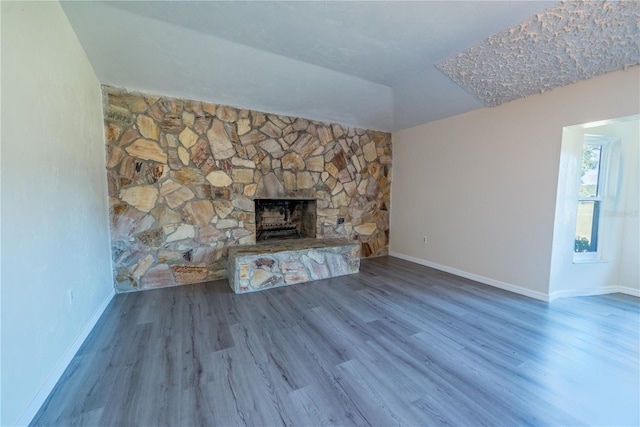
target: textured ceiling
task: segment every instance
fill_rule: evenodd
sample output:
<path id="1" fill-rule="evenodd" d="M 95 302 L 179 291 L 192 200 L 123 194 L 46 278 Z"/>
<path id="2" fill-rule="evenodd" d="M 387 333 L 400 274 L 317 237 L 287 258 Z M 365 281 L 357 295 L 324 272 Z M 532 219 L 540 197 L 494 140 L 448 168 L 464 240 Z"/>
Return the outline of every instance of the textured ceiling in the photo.
<path id="1" fill-rule="evenodd" d="M 460 86 L 434 65 L 463 51 L 556 5 L 556 1 L 382 1 L 360 2 L 321 1 L 317 2 L 293 1 L 61 1 L 62 6 L 101 82 L 130 89 L 338 123 L 363 128 L 393 131 L 481 108 L 486 104 L 466 86 Z M 612 49 L 601 51 L 594 47 L 590 52 L 605 63 Z M 523 56 L 543 56 L 534 49 L 522 52 Z M 560 31 L 576 31 L 569 26 Z M 499 43 L 513 43 L 505 39 Z"/>
<path id="2" fill-rule="evenodd" d="M 488 106 L 495 106 L 506 102 L 609 72 L 640 64 L 640 2 L 632 1 L 598 2 L 588 1 L 564 2 L 521 23 L 492 36 L 478 44 L 436 65 L 454 81 L 479 98 Z"/>

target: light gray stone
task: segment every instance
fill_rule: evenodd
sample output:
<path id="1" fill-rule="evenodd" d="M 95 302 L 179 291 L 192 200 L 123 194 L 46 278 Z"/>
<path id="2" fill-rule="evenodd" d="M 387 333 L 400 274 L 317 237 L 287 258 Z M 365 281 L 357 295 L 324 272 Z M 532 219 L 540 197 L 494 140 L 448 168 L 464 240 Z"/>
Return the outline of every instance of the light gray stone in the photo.
<path id="1" fill-rule="evenodd" d="M 225 218 L 233 211 L 234 207 L 230 201 L 222 199 L 217 199 L 213 202 L 215 209 L 216 212 L 220 218 Z"/>
<path id="2" fill-rule="evenodd" d="M 323 172 L 324 170 L 324 158 L 321 156 L 317 156 L 315 157 L 311 157 L 306 160 L 306 166 L 309 171 L 319 172 Z M 284 161 L 284 156 L 283 159 Z"/>
<path id="3" fill-rule="evenodd" d="M 254 178 L 254 169 L 235 168 L 231 170 L 231 176 L 234 183 L 240 183 L 245 184 L 252 183 Z"/>
<path id="4" fill-rule="evenodd" d="M 190 148 L 198 141 L 198 135 L 189 128 L 185 128 L 179 135 L 178 138 L 185 148 L 189 149 Z"/>
<path id="5" fill-rule="evenodd" d="M 238 227 L 238 221 L 234 219 L 222 219 L 217 222 L 216 227 L 219 229 L 226 229 Z"/>
<path id="6" fill-rule="evenodd" d="M 167 155 L 164 151 L 155 141 L 144 139 L 138 139 L 132 143 L 132 144 L 125 148 L 125 151 L 132 156 L 146 160 L 150 160 L 165 164 L 167 163 Z"/>
<path id="7" fill-rule="evenodd" d="M 309 275 L 304 266 L 302 262 L 296 261 L 283 261 L 278 264 L 280 269 L 284 275 L 284 280 L 287 285 L 296 284 L 306 282 L 310 280 Z"/>
<path id="8" fill-rule="evenodd" d="M 220 187 L 226 187 L 232 184 L 232 179 L 223 171 L 218 170 L 210 173 L 206 176 L 207 181 L 209 181 L 213 186 Z"/>
<path id="9" fill-rule="evenodd" d="M 167 236 L 165 240 L 167 243 L 186 239 L 195 237 L 195 230 L 193 226 L 188 224 L 170 224 L 163 227 L 163 233 Z"/>
<path id="10" fill-rule="evenodd" d="M 275 139 L 267 139 L 259 143 L 260 147 L 273 156 L 277 156 L 278 159 L 284 155 L 282 147 Z"/>
<path id="11" fill-rule="evenodd" d="M 244 159 L 237 157 L 234 156 L 232 159 L 232 165 L 246 168 L 255 169 L 256 167 L 255 163 L 251 160 Z"/>
<path id="12" fill-rule="evenodd" d="M 199 229 L 199 240 L 201 243 L 208 244 L 215 243 L 222 239 L 226 237 L 224 233 L 216 228 L 212 225 Z"/>
<path id="13" fill-rule="evenodd" d="M 262 289 L 275 286 L 282 283 L 282 278 L 278 275 L 270 273 L 260 269 L 256 271 L 250 281 L 250 285 L 255 289 Z"/>
<path id="14" fill-rule="evenodd" d="M 142 212 L 148 212 L 154 207 L 158 197 L 158 189 L 154 186 L 149 185 L 145 186 L 138 186 L 125 189 L 120 192 L 119 198 Z"/>
<path id="15" fill-rule="evenodd" d="M 165 201 L 168 206 L 173 209 L 177 208 L 186 202 L 194 198 L 195 196 L 193 192 L 187 187 L 182 186 L 176 191 L 172 192 L 165 197 Z"/>
<path id="16" fill-rule="evenodd" d="M 173 275 L 172 275 L 170 267 L 166 264 L 160 264 L 151 268 L 145 273 L 141 279 L 141 288 L 146 289 L 158 288 L 170 286 L 174 285 Z"/>
<path id="17" fill-rule="evenodd" d="M 309 256 L 303 255 L 302 257 L 302 261 L 309 272 L 312 280 L 318 280 L 327 278 L 331 277 L 329 270 L 326 264 L 324 264 L 324 258 L 322 258 L 323 264 L 314 259 Z"/>
<path id="18" fill-rule="evenodd" d="M 265 198 L 277 198 L 285 195 L 285 189 L 282 183 L 277 177 L 274 172 L 270 172 L 270 173 L 264 176 L 260 181 L 256 190 L 256 194 L 260 197 Z"/>
<path id="19" fill-rule="evenodd" d="M 242 196 L 238 196 L 233 199 L 232 200 L 232 205 L 238 209 L 249 212 L 252 212 L 254 209 L 254 202 L 246 197 Z"/>
<path id="20" fill-rule="evenodd" d="M 211 127 L 207 132 L 207 137 L 209 141 L 212 153 L 216 159 L 224 159 L 233 157 L 235 154 L 235 150 L 229 136 L 226 131 L 224 123 L 222 121 L 215 119 Z"/>

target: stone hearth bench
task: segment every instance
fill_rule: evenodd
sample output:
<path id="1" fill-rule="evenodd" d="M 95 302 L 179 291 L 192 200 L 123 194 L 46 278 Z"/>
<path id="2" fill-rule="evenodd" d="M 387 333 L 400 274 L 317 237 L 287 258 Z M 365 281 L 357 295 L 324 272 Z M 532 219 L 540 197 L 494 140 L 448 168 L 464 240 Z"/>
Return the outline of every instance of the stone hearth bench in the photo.
<path id="1" fill-rule="evenodd" d="M 230 247 L 228 259 L 229 283 L 235 293 L 243 293 L 257 291 L 275 287 L 291 285 L 355 273 L 359 272 L 360 258 L 360 243 L 339 239 L 321 239 L 305 238 L 303 239 L 285 240 Z"/>

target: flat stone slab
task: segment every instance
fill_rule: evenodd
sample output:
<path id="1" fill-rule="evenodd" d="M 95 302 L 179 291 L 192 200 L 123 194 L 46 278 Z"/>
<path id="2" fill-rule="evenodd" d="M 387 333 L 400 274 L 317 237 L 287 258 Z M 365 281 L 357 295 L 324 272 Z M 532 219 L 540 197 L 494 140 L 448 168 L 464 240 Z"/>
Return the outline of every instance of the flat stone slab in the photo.
<path id="1" fill-rule="evenodd" d="M 340 276 L 359 272 L 360 260 L 360 243 L 339 239 L 309 239 L 284 240 L 271 242 L 262 242 L 252 245 L 230 246 L 228 259 L 229 283 L 235 293 L 247 293 L 282 286 L 292 285 L 317 280 Z"/>

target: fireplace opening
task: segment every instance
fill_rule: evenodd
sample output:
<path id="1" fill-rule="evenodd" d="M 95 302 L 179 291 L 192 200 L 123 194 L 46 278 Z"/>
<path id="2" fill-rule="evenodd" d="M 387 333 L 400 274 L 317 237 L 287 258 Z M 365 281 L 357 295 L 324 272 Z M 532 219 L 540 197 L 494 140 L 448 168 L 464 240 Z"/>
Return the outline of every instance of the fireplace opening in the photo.
<path id="1" fill-rule="evenodd" d="M 306 199 L 255 199 L 256 237 L 256 241 L 263 241 L 269 239 L 290 239 L 316 237 L 316 200 Z"/>

